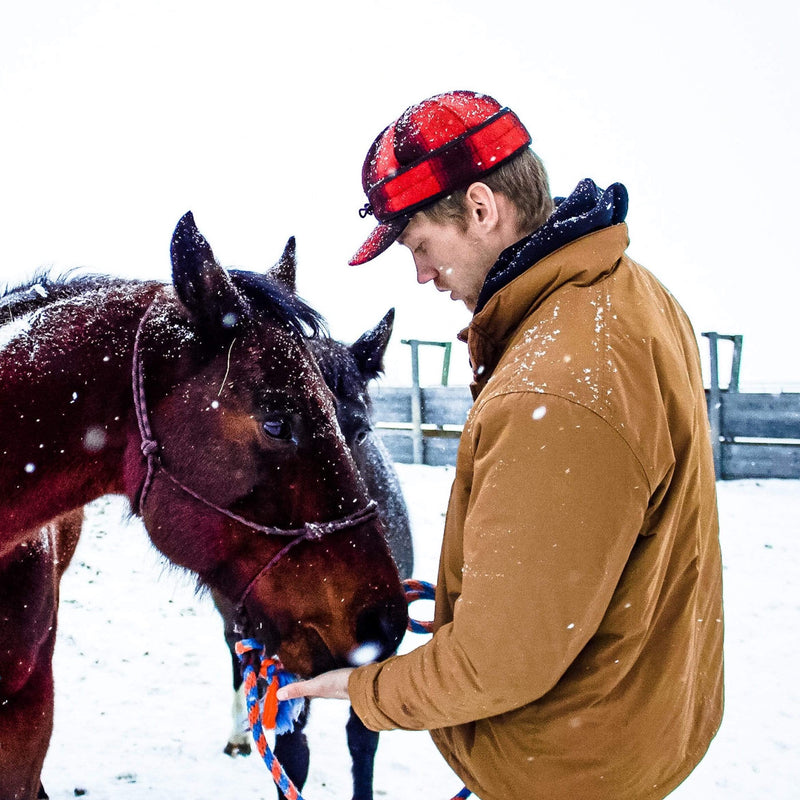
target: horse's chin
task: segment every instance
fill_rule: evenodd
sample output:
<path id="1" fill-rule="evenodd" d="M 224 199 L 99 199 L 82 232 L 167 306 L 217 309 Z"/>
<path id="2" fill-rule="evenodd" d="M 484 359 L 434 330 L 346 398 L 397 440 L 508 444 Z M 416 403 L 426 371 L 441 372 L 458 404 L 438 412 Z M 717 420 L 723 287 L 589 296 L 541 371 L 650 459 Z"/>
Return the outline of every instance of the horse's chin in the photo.
<path id="1" fill-rule="evenodd" d="M 309 678 L 327 671 L 349 665 L 347 658 L 337 658 L 333 655 L 322 637 L 314 627 L 302 626 L 289 634 L 282 636 L 275 624 L 269 619 L 254 620 L 249 613 L 245 622 L 244 636 L 254 638 L 264 646 L 269 657 L 277 655 L 285 669 L 301 678 Z"/>
<path id="2" fill-rule="evenodd" d="M 279 650 L 281 641 L 280 635 L 275 625 L 268 619 L 253 620 L 250 614 L 245 614 L 243 621 L 243 636 L 246 638 L 253 638 L 263 645 L 266 651 L 268 658 L 277 654 Z"/>
<path id="3" fill-rule="evenodd" d="M 278 655 L 285 669 L 303 678 L 310 678 L 325 672 L 349 665 L 346 658 L 336 658 L 331 652 L 318 632 L 313 628 L 304 628 L 301 635 L 283 642 L 278 650 Z"/>

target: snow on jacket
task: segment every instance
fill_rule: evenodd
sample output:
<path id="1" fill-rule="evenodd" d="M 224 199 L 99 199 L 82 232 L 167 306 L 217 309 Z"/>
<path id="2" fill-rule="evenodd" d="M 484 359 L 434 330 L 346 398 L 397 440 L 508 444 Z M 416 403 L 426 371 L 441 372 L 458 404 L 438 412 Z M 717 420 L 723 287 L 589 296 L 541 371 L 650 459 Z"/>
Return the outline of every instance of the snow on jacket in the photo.
<path id="1" fill-rule="evenodd" d="M 437 587 L 434 637 L 413 652 L 355 670 L 350 679 L 350 698 L 357 715 L 372 729 L 429 729 L 438 748 L 466 785 L 484 800 L 659 800 L 677 786 L 701 759 L 721 721 L 723 688 L 721 567 L 713 462 L 696 338 L 685 314 L 666 288 L 626 255 L 627 226 L 618 222 L 560 247 L 500 287 L 475 315 L 466 335 L 475 371 L 474 403 L 462 435 L 445 527 Z"/>

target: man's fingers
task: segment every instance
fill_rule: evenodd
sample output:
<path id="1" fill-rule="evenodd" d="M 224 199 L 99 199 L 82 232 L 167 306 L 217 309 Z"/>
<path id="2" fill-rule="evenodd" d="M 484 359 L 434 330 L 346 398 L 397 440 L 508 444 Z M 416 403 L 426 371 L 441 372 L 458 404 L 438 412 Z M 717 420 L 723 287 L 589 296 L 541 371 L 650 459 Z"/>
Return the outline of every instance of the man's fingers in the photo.
<path id="1" fill-rule="evenodd" d="M 283 701 L 303 697 L 311 695 L 307 688 L 310 681 L 300 681 L 288 684 L 278 689 L 277 698 L 279 701 Z"/>
<path id="2" fill-rule="evenodd" d="M 288 684 L 280 688 L 277 694 L 278 700 L 286 700 L 303 697 L 317 697 L 341 699 L 349 699 L 348 688 L 349 677 L 353 670 L 349 668 L 345 668 L 322 674 L 314 678 L 304 681 L 300 681 Z"/>

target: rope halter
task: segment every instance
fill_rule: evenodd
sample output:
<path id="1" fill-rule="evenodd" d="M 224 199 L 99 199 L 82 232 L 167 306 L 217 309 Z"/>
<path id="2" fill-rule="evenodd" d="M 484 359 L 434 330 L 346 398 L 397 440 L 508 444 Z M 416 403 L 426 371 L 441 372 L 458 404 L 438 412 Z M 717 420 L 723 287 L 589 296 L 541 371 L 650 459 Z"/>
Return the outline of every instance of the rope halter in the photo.
<path id="1" fill-rule="evenodd" d="M 153 432 L 146 399 L 142 350 L 142 343 L 144 327 L 156 304 L 155 298 L 139 321 L 134 342 L 132 365 L 132 382 L 134 405 L 141 441 L 140 447 L 147 466 L 146 476 L 139 492 L 138 503 L 139 513 L 143 515 L 146 501 L 156 476 L 160 475 L 166 478 L 186 494 L 215 511 L 255 531 L 269 536 L 284 537 L 290 539 L 247 584 L 236 605 L 241 609 L 247 597 L 260 578 L 271 569 L 295 546 L 306 541 L 318 541 L 329 534 L 361 525 L 377 516 L 377 503 L 370 501 L 360 510 L 335 520 L 323 522 L 307 522 L 297 528 L 283 528 L 258 524 L 212 502 L 180 481 L 164 464 L 161 457 L 161 447 Z"/>

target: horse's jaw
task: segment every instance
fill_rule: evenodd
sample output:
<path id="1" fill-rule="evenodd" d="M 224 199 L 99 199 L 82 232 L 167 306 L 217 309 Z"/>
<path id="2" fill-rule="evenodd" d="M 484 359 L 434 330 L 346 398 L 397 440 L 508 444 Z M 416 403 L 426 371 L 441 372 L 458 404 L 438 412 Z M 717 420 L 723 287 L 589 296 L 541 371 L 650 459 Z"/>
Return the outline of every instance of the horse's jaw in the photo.
<path id="1" fill-rule="evenodd" d="M 407 607 L 403 598 L 397 603 L 386 601 L 372 608 L 348 611 L 351 625 L 343 624 L 342 620 L 325 622 L 319 619 L 290 620 L 289 614 L 278 615 L 278 623 L 271 622 L 251 627 L 255 631 L 254 638 L 261 640 L 262 635 L 268 642 L 272 634 L 272 648 L 289 671 L 306 678 L 334 669 L 357 666 L 384 659 L 395 652 L 402 638 L 407 620 Z"/>

